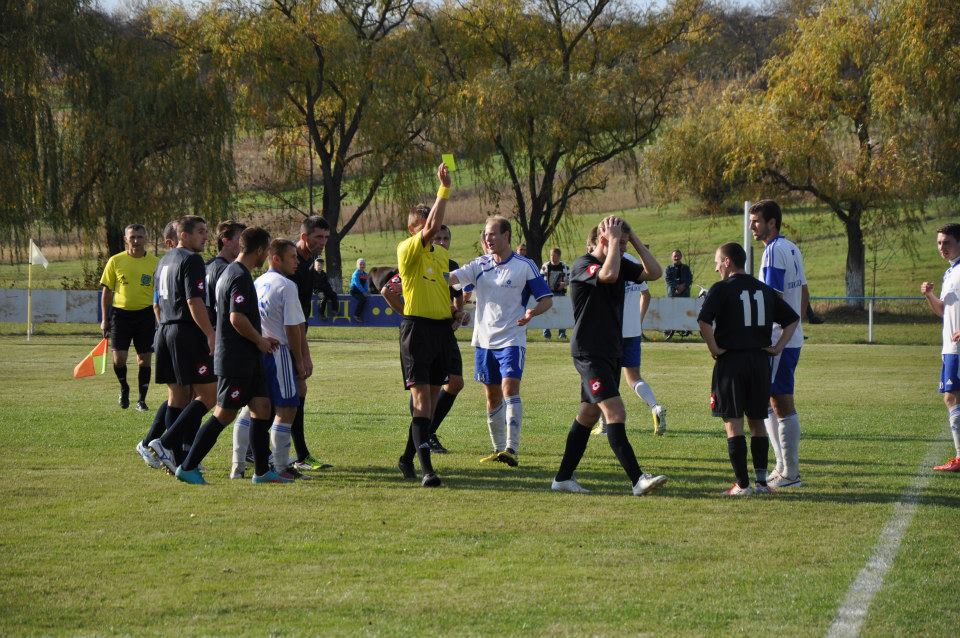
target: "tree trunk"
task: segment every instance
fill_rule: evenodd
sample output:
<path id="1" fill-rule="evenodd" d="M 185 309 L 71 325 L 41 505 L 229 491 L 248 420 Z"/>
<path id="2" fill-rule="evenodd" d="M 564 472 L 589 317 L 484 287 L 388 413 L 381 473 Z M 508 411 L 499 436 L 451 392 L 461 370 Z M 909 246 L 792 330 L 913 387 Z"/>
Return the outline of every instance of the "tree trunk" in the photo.
<path id="1" fill-rule="evenodd" d="M 340 187 L 328 166 L 322 166 L 324 186 L 322 208 L 322 216 L 328 223 L 330 227 L 330 235 L 324 251 L 326 272 L 333 289 L 339 293 L 344 292 L 341 247 L 341 236 L 337 230 L 341 213 Z"/>
<path id="2" fill-rule="evenodd" d="M 861 222 L 862 206 L 856 203 L 851 206 L 847 221 L 845 222 L 847 239 L 847 253 L 845 277 L 845 289 L 847 297 L 864 297 L 865 285 L 865 249 Z M 847 306 L 853 308 L 862 308 L 864 303 L 860 300 L 847 300 Z"/>
<path id="3" fill-rule="evenodd" d="M 106 242 L 109 256 L 122 252 L 125 248 L 124 241 L 124 232 L 122 223 L 116 217 L 113 212 L 112 206 L 107 205 L 105 209 L 104 214 L 104 225 Z"/>

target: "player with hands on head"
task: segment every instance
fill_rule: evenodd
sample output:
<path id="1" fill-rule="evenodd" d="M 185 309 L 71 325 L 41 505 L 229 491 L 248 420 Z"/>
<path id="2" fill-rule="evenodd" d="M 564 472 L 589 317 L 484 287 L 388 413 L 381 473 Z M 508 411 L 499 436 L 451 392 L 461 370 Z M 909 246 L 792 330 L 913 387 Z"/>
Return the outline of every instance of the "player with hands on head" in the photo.
<path id="1" fill-rule="evenodd" d="M 574 365 L 581 378 L 579 411 L 569 430 L 561 463 L 550 489 L 555 491 L 579 493 L 589 492 L 573 476 L 586 449 L 592 428 L 602 413 L 607 423 L 608 442 L 630 481 L 633 495 L 645 496 L 667 482 L 667 476 L 643 473 L 626 433 L 626 410 L 619 392 L 620 376 L 622 368 L 622 327 L 625 290 L 627 281 L 640 282 L 661 276 L 660 269 L 655 260 L 645 261 L 650 253 L 640 252 L 641 264 L 624 259 L 627 237 L 632 237 L 642 244 L 620 217 L 611 216 L 603 219 L 591 232 L 587 244 L 593 244 L 593 249 L 576 260 L 571 269 L 570 292 L 575 321 L 570 346 Z"/>

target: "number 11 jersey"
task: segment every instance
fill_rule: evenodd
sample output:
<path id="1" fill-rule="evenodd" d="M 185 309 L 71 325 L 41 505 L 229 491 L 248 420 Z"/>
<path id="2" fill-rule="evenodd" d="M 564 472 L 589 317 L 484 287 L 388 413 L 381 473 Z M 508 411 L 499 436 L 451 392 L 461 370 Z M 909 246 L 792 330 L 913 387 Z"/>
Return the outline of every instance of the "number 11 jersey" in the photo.
<path id="1" fill-rule="evenodd" d="M 709 290 L 697 320 L 715 324 L 714 334 L 718 346 L 726 350 L 755 350 L 770 346 L 773 323 L 786 327 L 800 318 L 774 289 L 749 275 L 742 273 L 733 275 L 713 285 Z"/>

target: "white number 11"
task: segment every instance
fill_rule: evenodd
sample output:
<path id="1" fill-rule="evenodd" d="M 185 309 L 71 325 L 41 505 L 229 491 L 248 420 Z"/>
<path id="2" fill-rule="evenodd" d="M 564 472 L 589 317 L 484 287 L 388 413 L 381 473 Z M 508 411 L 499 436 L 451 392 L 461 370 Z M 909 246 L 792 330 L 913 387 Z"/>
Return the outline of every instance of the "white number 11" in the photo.
<path id="1" fill-rule="evenodd" d="M 744 290 L 740 296 L 743 306 L 744 327 L 755 326 L 761 326 L 765 325 L 765 312 L 764 301 L 762 291 L 754 291 L 753 298 L 757 308 L 757 321 L 753 321 L 748 291 Z"/>

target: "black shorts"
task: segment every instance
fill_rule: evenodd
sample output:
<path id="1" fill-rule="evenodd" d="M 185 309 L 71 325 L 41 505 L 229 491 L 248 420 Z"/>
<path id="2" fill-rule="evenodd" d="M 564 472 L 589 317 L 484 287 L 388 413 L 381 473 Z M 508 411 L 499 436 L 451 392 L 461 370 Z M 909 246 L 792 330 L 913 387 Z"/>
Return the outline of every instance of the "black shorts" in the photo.
<path id="1" fill-rule="evenodd" d="M 262 363 L 258 362 L 255 367 L 253 376 L 241 377 L 219 377 L 217 389 L 217 405 L 223 408 L 238 410 L 249 404 L 254 397 L 263 397 L 269 400 L 270 394 L 263 368 Z"/>
<path id="2" fill-rule="evenodd" d="M 620 358 L 606 357 L 591 357 L 573 356 L 574 365 L 581 378 L 581 402 L 596 404 L 608 399 L 619 396 L 619 387 L 622 362 Z"/>
<path id="3" fill-rule="evenodd" d="M 156 320 L 152 305 L 140 310 L 129 311 L 113 307 L 110 324 L 110 338 L 112 350 L 126 352 L 129 348 L 132 340 L 137 353 L 142 354 L 153 352 L 156 329 Z"/>
<path id="4" fill-rule="evenodd" d="M 193 322 L 163 324 L 159 328 L 156 341 L 156 384 L 196 385 L 216 382 L 213 370 L 213 362 L 205 335 Z"/>
<path id="5" fill-rule="evenodd" d="M 418 384 L 443 385 L 448 375 L 455 367 L 455 356 L 459 357 L 459 350 L 452 335 L 451 319 L 436 320 L 419 317 L 403 317 L 400 328 L 400 344 L 401 366 L 406 389 Z M 462 359 L 459 368 L 462 374 Z"/>
<path id="6" fill-rule="evenodd" d="M 712 415 L 726 420 L 743 418 L 744 414 L 750 419 L 763 419 L 767 417 L 771 383 L 769 354 L 759 349 L 746 351 L 728 351 L 719 357 L 714 366 L 711 390 L 711 403 Z"/>
<path id="7" fill-rule="evenodd" d="M 449 376 L 463 376 L 463 368 L 462 357 L 455 333 L 451 328 L 450 335 L 450 346 L 451 350 L 449 360 L 449 367 L 447 371 L 447 377 L 444 382 L 449 381 Z"/>

